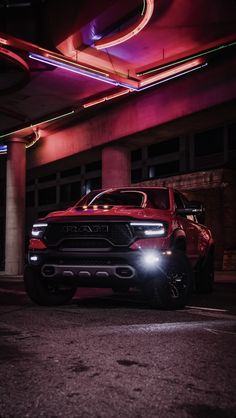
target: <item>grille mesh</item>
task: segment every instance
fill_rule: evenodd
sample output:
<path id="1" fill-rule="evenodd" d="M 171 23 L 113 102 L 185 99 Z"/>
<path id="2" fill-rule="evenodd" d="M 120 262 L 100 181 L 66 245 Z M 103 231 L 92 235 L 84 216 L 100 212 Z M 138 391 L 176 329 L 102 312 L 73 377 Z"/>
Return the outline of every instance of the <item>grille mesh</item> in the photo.
<path id="1" fill-rule="evenodd" d="M 65 243 L 65 248 L 88 248 L 108 248 L 112 246 L 128 246 L 131 242 L 133 237 L 129 226 L 127 223 L 117 222 L 68 222 L 66 223 L 52 223 L 48 225 L 44 238 L 48 246 L 58 246 L 63 247 L 63 240 Z"/>

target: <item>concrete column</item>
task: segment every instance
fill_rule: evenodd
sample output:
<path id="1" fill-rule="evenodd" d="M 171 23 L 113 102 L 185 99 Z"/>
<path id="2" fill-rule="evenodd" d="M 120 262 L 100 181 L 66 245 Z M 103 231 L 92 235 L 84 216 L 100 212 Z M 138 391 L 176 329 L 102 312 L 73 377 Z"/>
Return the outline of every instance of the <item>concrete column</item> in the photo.
<path id="1" fill-rule="evenodd" d="M 25 142 L 23 138 L 13 138 L 8 142 L 7 165 L 6 194 L 6 226 L 5 249 L 5 273 L 9 275 L 20 275 L 23 273 L 25 249 L 25 187 L 26 165 L 26 155 Z"/>
<path id="2" fill-rule="evenodd" d="M 119 146 L 108 146 L 103 149 L 102 154 L 102 188 L 130 186 L 131 181 L 131 173 L 130 152 L 127 148 Z"/>

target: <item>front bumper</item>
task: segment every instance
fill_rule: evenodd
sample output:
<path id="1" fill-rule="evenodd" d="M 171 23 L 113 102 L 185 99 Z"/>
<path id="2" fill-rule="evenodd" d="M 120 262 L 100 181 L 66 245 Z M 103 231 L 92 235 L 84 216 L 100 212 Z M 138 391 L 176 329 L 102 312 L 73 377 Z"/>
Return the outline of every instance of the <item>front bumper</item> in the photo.
<path id="1" fill-rule="evenodd" d="M 30 251 L 28 255 L 28 262 L 32 269 L 37 270 L 43 279 L 66 283 L 74 283 L 79 286 L 96 286 L 111 287 L 117 284 L 140 285 L 149 278 L 151 272 L 153 276 L 154 269 L 157 275 L 160 271 L 158 265 L 148 266 L 144 265 L 144 254 L 148 253 L 144 251 L 103 252 L 96 253 L 90 252 L 62 254 L 57 251 L 47 249 L 42 251 Z M 166 252 L 155 252 L 163 260 L 166 256 Z"/>

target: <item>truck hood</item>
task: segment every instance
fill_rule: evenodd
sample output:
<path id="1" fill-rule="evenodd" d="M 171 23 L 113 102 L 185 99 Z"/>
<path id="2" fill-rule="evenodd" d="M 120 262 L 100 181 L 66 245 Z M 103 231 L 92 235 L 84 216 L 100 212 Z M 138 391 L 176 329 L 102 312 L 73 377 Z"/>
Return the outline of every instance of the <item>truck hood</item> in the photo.
<path id="1" fill-rule="evenodd" d="M 64 211 L 59 211 L 50 213 L 42 220 L 49 222 L 68 221 L 77 220 L 75 221 L 86 220 L 106 220 L 110 219 L 115 220 L 127 219 L 154 220 L 159 219 L 168 220 L 170 215 L 168 210 L 162 210 L 150 208 L 140 208 L 117 206 L 113 206 L 107 209 L 100 208 L 96 209 L 92 208 L 85 209 L 81 208 L 70 208 Z"/>

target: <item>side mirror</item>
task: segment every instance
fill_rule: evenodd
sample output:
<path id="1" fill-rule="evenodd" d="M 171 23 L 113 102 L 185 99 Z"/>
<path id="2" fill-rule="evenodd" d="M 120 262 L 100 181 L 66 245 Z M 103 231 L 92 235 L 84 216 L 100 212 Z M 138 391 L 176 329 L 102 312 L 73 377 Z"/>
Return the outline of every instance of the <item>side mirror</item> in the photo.
<path id="1" fill-rule="evenodd" d="M 202 203 L 198 201 L 189 201 L 186 207 L 184 208 L 178 208 L 177 210 L 177 214 L 182 215 L 200 215 L 204 214 L 205 210 L 205 209 Z"/>

